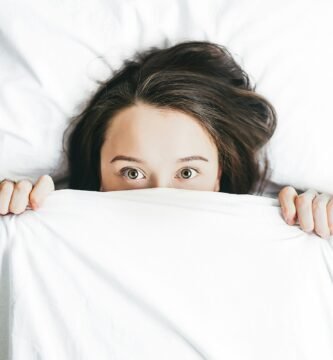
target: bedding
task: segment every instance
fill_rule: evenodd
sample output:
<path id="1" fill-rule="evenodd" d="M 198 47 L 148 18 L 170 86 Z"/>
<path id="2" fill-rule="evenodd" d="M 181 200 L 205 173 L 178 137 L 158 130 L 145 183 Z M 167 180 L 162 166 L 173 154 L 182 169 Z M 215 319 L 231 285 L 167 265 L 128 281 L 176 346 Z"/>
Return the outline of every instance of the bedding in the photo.
<path id="1" fill-rule="evenodd" d="M 36 211 L 29 210 L 20 215 L 9 214 L 0 218 L 0 359 L 21 360 L 161 359 L 296 360 L 312 359 L 331 360 L 333 355 L 333 237 L 326 240 L 284 222 L 277 199 L 252 195 L 240 195 L 168 188 L 152 188 L 127 191 L 101 192 L 81 191 L 64 189 L 51 193 L 41 208 Z"/>
<path id="2" fill-rule="evenodd" d="M 0 20 L 0 180 L 7 178 L 16 181 L 27 178 L 34 182 L 42 175 L 49 174 L 58 182 L 67 175 L 68 169 L 62 146 L 62 136 L 70 121 L 71 116 L 76 115 L 98 86 L 97 81 L 106 80 L 122 63 L 136 51 L 167 43 L 171 44 L 187 40 L 209 40 L 227 46 L 235 58 L 249 75 L 258 92 L 271 101 L 277 112 L 278 124 L 276 131 L 267 148 L 272 170 L 271 180 L 281 186 L 291 185 L 304 191 L 310 188 L 333 195 L 332 142 L 332 122 L 331 95 L 333 52 L 331 44 L 333 34 L 332 1 L 300 0 L 277 1 L 255 0 L 208 0 L 204 1 L 182 0 L 133 0 L 129 1 L 115 0 L 104 1 L 88 0 L 81 1 L 73 0 L 1 0 Z"/>
<path id="3" fill-rule="evenodd" d="M 290 185 L 305 191 L 310 188 L 333 195 L 332 145 L 331 94 L 333 51 L 330 45 L 333 32 L 332 3 L 312 0 L 274 1 L 208 0 L 204 2 L 185 0 L 106 1 L 48 0 L 2 0 L 0 18 L 0 179 L 36 181 L 42 174 L 51 174 L 58 190 L 49 195 L 42 208 L 17 215 L 0 216 L 0 360 L 182 359 L 275 360 L 333 359 L 333 237 L 328 241 L 284 222 L 276 196 L 283 186 Z M 272 175 L 263 197 L 162 188 L 101 193 L 66 189 L 68 169 L 62 146 L 62 136 L 72 116 L 77 114 L 99 84 L 136 51 L 152 46 L 194 39 L 214 41 L 226 46 L 257 85 L 256 90 L 274 104 L 278 117 L 277 130 L 267 147 Z"/>

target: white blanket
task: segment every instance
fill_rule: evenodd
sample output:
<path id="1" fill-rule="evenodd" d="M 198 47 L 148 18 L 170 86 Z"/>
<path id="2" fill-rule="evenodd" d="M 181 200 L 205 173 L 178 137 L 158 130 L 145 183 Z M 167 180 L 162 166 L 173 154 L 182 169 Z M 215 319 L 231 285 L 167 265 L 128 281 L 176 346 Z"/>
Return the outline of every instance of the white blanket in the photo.
<path id="1" fill-rule="evenodd" d="M 316 235 L 303 232 L 298 226 L 288 226 L 282 218 L 278 200 L 265 197 L 163 188 L 117 191 L 108 193 L 67 190 L 54 191 L 46 200 L 43 207 L 36 211 L 29 210 L 19 216 L 10 214 L 0 218 L 0 359 L 23 360 L 128 360 L 132 359 L 153 360 L 187 359 L 270 360 L 333 359 L 333 239 L 325 240 Z"/>

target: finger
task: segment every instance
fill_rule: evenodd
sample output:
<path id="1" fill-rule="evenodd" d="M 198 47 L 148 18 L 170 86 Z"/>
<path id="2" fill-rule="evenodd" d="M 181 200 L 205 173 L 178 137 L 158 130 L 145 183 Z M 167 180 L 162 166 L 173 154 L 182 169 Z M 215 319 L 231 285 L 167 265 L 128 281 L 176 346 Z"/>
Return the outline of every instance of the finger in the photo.
<path id="1" fill-rule="evenodd" d="M 327 207 L 328 222 L 331 234 L 332 236 L 333 234 L 333 197 L 331 197 L 331 199 L 328 204 Z"/>
<path id="2" fill-rule="evenodd" d="M 310 189 L 305 192 L 297 196 L 295 201 L 296 205 L 297 215 L 300 225 L 303 231 L 310 232 L 314 230 L 314 222 L 312 206 L 314 200 L 318 194 L 317 191 L 313 190 L 314 189 Z"/>
<path id="3" fill-rule="evenodd" d="M 25 211 L 27 205 L 29 201 L 29 194 L 32 188 L 32 183 L 28 180 L 19 180 L 15 185 L 10 202 L 9 207 L 9 211 L 14 214 L 19 214 Z"/>
<path id="4" fill-rule="evenodd" d="M 295 203 L 295 199 L 297 198 L 298 194 L 296 190 L 292 187 L 290 186 L 286 186 L 280 191 L 278 196 L 282 210 L 283 215 L 285 220 L 289 225 L 293 225 L 295 222 L 297 218 L 297 211 Z"/>
<path id="5" fill-rule="evenodd" d="M 328 218 L 327 207 L 328 203 L 330 200 L 330 196 L 327 194 L 319 194 L 321 195 L 317 195 L 313 202 L 312 208 L 313 212 L 315 232 L 320 236 L 326 239 L 329 239 L 330 235 L 330 231 L 328 223 Z"/>
<path id="6" fill-rule="evenodd" d="M 42 205 L 45 199 L 49 193 L 55 190 L 55 188 L 53 180 L 50 175 L 44 175 L 40 177 L 39 178 L 33 188 L 33 189 L 30 194 L 30 198 L 29 200 L 32 208 L 35 210 Z"/>
<path id="7" fill-rule="evenodd" d="M 6 215 L 9 211 L 9 205 L 15 185 L 14 182 L 7 180 L 3 180 L 0 184 L 0 215 Z"/>

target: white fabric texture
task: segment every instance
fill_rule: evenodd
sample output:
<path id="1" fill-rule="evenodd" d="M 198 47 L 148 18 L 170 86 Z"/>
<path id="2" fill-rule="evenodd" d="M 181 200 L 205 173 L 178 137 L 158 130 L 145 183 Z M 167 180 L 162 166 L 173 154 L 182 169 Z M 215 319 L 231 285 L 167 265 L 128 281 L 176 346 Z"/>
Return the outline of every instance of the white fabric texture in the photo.
<path id="1" fill-rule="evenodd" d="M 0 332 L 0 358 L 14 360 L 83 360 L 87 359 L 148 360 L 164 359 L 293 360 L 316 359 L 329 360 L 333 358 L 333 242 L 304 232 L 297 226 L 289 226 L 283 221 L 278 200 L 254 195 L 239 195 L 168 188 L 107 192 L 106 193 L 69 190 L 55 191 L 47 198 L 43 207 L 36 211 L 27 211 L 21 215 L 7 215 L 0 218 Z"/>
<path id="2" fill-rule="evenodd" d="M 79 112 L 85 102 L 97 88 L 96 80 L 106 80 L 111 74 L 111 70 L 118 69 L 124 59 L 132 56 L 135 51 L 161 45 L 167 40 L 171 44 L 186 40 L 211 40 L 226 46 L 257 86 L 257 91 L 271 101 L 278 113 L 278 127 L 268 147 L 272 171 L 271 180 L 281 186 L 291 185 L 302 190 L 313 188 L 320 192 L 333 193 L 333 168 L 330 164 L 333 157 L 331 97 L 333 50 L 331 43 L 333 32 L 333 5 L 331 1 L 303 0 L 207 0 L 203 1 L 189 0 L 112 0 L 108 1 L 84 0 L 31 0 L 27 2 L 20 0 L 1 0 L 0 20 L 0 180 L 7 178 L 15 181 L 26 178 L 34 182 L 43 174 L 50 174 L 56 181 L 67 175 L 67 164 L 62 152 L 62 135 L 71 117 Z"/>

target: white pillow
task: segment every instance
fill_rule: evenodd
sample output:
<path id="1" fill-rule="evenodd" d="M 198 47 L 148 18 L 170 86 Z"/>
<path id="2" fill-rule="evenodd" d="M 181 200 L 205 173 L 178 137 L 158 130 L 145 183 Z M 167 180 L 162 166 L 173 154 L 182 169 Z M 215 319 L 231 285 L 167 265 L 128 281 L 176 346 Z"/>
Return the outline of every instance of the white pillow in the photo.
<path id="1" fill-rule="evenodd" d="M 79 2 L 74 0 L 53 1 L 31 0 L 27 3 L 19 0 L 3 0 L 0 16 L 0 52 L 0 180 L 7 178 L 14 180 L 28 178 L 35 182 L 40 175 L 48 173 L 57 180 L 64 177 L 67 172 L 67 163 L 62 152 L 62 136 L 71 115 L 77 114 L 83 103 L 91 96 L 98 86 L 95 80 L 104 80 L 110 76 L 111 70 L 120 67 L 123 60 L 137 51 L 155 45 L 162 45 L 166 38 L 172 43 L 193 39 L 214 41 L 228 47 L 236 59 L 257 85 L 257 91 L 271 101 L 278 114 L 277 130 L 267 148 L 273 172 L 271 180 L 280 186 L 291 185 L 300 189 L 314 188 L 319 191 L 333 194 L 332 137 L 331 93 L 330 85 L 333 81 L 333 49 L 330 45 L 333 32 L 331 17 L 333 6 L 331 2 L 303 1 L 299 0 L 285 1 L 206 0 L 205 2 L 185 0 L 108 1 L 100 2 L 89 0 Z"/>

